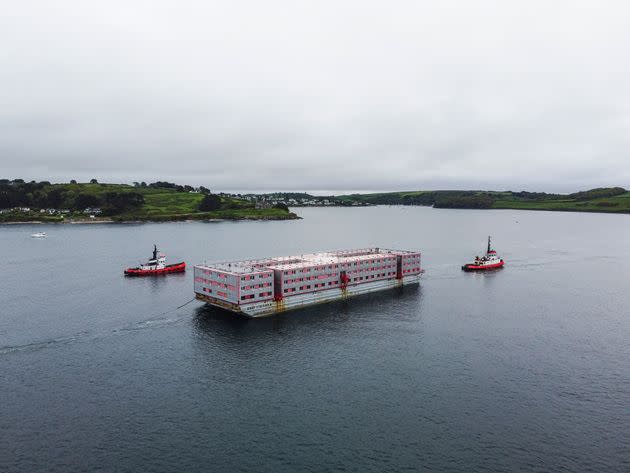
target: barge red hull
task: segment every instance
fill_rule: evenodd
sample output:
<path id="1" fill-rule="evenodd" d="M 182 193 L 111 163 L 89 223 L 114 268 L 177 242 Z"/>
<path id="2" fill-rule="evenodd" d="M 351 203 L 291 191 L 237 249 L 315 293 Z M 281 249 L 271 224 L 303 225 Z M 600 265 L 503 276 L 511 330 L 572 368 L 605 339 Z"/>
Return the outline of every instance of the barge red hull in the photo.
<path id="1" fill-rule="evenodd" d="M 168 265 L 163 268 L 159 269 L 151 269 L 147 270 L 138 268 L 129 268 L 124 271 L 125 276 L 152 276 L 163 275 L 173 273 L 178 273 L 185 272 L 186 266 L 185 261 L 180 263 Z"/>

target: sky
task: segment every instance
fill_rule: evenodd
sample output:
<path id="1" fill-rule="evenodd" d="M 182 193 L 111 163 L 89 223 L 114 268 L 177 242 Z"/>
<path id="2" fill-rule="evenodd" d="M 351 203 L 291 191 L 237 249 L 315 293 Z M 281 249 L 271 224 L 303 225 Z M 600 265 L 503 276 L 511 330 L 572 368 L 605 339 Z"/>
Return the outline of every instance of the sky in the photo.
<path id="1" fill-rule="evenodd" d="M 101 182 L 167 181 L 208 187 L 214 191 L 290 191 L 343 192 L 427 189 L 473 189 L 566 192 L 602 186 L 630 185 L 630 1 L 493 1 L 245 0 L 165 1 L 22 0 L 3 4 L 0 25 L 0 177 L 58 181 L 97 179 Z"/>

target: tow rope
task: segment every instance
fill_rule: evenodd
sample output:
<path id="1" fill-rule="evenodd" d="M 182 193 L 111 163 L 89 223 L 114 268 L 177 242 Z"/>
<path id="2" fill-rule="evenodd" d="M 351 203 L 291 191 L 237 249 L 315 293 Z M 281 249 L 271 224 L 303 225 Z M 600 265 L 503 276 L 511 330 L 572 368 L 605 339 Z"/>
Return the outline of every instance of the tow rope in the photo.
<path id="1" fill-rule="evenodd" d="M 194 296 L 192 299 L 177 307 L 173 309 L 170 309 L 162 313 L 157 315 L 156 317 L 160 317 L 167 314 L 178 310 L 195 301 L 196 299 Z"/>

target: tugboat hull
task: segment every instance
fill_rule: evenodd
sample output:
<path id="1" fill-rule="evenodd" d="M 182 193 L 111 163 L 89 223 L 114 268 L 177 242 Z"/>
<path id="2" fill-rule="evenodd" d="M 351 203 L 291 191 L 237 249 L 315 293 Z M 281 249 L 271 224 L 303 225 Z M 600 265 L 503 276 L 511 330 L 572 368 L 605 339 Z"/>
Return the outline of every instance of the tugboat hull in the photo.
<path id="1" fill-rule="evenodd" d="M 462 265 L 462 270 L 467 271 L 481 271 L 497 269 L 502 268 L 505 264 L 505 263 L 502 259 L 500 262 L 493 264 L 483 265 L 467 264 L 463 266 Z"/>
<path id="2" fill-rule="evenodd" d="M 125 276 L 155 276 L 168 274 L 173 273 L 178 273 L 185 272 L 186 266 L 185 262 L 175 264 L 167 265 L 163 268 L 155 269 L 127 268 L 124 272 Z"/>

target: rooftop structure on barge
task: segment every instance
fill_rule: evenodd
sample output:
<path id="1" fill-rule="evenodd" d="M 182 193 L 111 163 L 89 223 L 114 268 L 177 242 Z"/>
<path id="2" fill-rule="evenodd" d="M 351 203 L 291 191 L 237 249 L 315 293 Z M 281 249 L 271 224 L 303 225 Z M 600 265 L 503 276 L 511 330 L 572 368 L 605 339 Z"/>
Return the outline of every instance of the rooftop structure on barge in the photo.
<path id="1" fill-rule="evenodd" d="M 194 288 L 197 299 L 222 308 L 251 317 L 270 315 L 288 310 L 410 284 L 418 283 L 421 271 L 421 252 L 376 248 L 359 249 L 325 252 L 272 258 L 197 265 L 194 269 Z"/>

